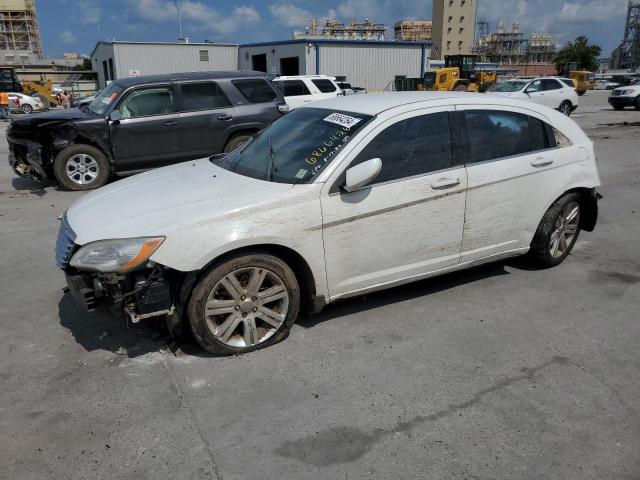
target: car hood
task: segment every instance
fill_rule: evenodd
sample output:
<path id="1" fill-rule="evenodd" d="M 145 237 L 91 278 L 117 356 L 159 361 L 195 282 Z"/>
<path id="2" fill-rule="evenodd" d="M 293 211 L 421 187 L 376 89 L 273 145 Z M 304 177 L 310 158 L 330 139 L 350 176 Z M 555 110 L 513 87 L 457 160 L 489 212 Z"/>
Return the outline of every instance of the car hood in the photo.
<path id="1" fill-rule="evenodd" d="M 70 108 L 72 109 L 56 110 L 35 114 L 23 115 L 17 118 L 12 121 L 12 129 L 19 129 L 27 127 L 46 126 L 48 125 L 93 118 L 88 114 L 78 108 Z"/>
<path id="2" fill-rule="evenodd" d="M 292 189 L 292 185 L 262 181 L 236 174 L 214 165 L 207 159 L 200 159 L 158 169 L 121 180 L 86 195 L 74 203 L 67 211 L 67 221 L 76 234 L 76 243 L 80 245 L 103 239 L 161 235 L 166 236 L 176 229 L 188 228 L 202 221 L 209 222 L 239 210 L 253 208 L 283 196 Z"/>

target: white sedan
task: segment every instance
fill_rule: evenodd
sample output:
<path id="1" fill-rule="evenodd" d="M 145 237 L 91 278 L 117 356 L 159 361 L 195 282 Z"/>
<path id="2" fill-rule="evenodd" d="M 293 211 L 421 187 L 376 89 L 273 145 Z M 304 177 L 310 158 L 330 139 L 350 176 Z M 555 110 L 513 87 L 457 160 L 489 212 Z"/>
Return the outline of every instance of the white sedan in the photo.
<path id="1" fill-rule="evenodd" d="M 491 94 L 529 101 L 533 102 L 553 108 L 568 116 L 578 107 L 578 95 L 572 83 L 570 85 L 570 80 L 563 81 L 554 77 L 540 77 L 531 79 L 515 78 L 498 84 Z"/>
<path id="2" fill-rule="evenodd" d="M 551 109 L 531 103 L 474 94 L 409 92 L 374 95 L 355 95 L 298 108 L 270 125 L 223 158 L 207 158 L 166 167 L 113 183 L 78 199 L 63 216 L 56 248 L 56 262 L 65 273 L 71 294 L 89 310 L 104 304 L 123 311 L 132 322 L 163 315 L 172 329 L 190 328 L 202 348 L 217 354 L 237 354 L 268 346 L 285 338 L 302 311 L 317 311 L 330 302 L 525 253 L 540 266 L 557 266 L 568 256 L 581 230 L 592 231 L 596 223 L 599 179 L 592 142 L 572 120 Z"/>
<path id="3" fill-rule="evenodd" d="M 17 110 L 23 113 L 29 114 L 35 111 L 40 111 L 44 109 L 44 105 L 42 101 L 38 98 L 33 97 L 20 93 L 8 93 L 9 101 L 9 110 Z"/>

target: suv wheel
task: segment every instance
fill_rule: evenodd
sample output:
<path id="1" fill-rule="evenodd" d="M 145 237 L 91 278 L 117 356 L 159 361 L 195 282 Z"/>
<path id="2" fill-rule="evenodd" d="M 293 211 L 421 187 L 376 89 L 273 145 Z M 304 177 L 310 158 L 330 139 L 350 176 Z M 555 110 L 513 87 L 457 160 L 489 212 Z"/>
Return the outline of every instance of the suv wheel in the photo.
<path id="1" fill-rule="evenodd" d="M 531 245 L 530 256 L 541 266 L 550 267 L 558 265 L 568 256 L 578 238 L 580 230 L 580 221 L 581 209 L 580 205 L 581 195 L 572 192 L 560 198 L 547 210 L 537 230 Z"/>
<path id="2" fill-rule="evenodd" d="M 53 168 L 55 177 L 61 186 L 69 190 L 88 190 L 97 188 L 106 184 L 109 178 L 110 170 L 108 161 L 105 155 L 98 149 L 91 145 L 74 145 L 63 150 L 57 155 L 54 161 Z"/>
<path id="3" fill-rule="evenodd" d="M 569 100 L 564 100 L 560 105 L 558 109 L 560 112 L 567 116 L 570 116 L 572 111 L 572 104 Z"/>
<path id="4" fill-rule="evenodd" d="M 232 151 L 240 145 L 250 138 L 251 134 L 245 133 L 243 134 L 237 134 L 232 136 L 227 142 L 223 150 L 224 153 L 228 153 Z"/>
<path id="5" fill-rule="evenodd" d="M 286 338 L 298 314 L 300 305 L 300 290 L 295 274 L 287 264 L 273 255 L 256 253 L 239 256 L 226 261 L 216 266 L 205 275 L 195 287 L 188 305 L 188 318 L 195 339 L 208 352 L 221 355 L 240 354 L 269 346 Z"/>

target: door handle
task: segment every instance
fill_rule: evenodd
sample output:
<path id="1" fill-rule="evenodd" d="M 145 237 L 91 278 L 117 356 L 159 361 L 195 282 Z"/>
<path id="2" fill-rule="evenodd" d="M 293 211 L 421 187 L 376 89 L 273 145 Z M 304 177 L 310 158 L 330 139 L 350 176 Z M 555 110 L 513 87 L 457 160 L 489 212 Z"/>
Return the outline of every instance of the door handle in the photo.
<path id="1" fill-rule="evenodd" d="M 451 188 L 456 186 L 461 183 L 459 178 L 440 178 L 431 184 L 431 188 L 435 190 Z"/>
<path id="2" fill-rule="evenodd" d="M 233 117 L 231 115 L 227 114 L 222 114 L 218 116 L 217 119 L 223 121 L 228 121 L 232 120 Z"/>
<path id="3" fill-rule="evenodd" d="M 169 127 L 173 127 L 178 126 L 178 122 L 176 121 L 167 121 L 163 123 L 163 126 Z"/>
<path id="4" fill-rule="evenodd" d="M 530 162 L 531 166 L 539 168 L 540 167 L 544 167 L 553 164 L 553 160 L 543 157 L 539 157 L 534 160 Z"/>

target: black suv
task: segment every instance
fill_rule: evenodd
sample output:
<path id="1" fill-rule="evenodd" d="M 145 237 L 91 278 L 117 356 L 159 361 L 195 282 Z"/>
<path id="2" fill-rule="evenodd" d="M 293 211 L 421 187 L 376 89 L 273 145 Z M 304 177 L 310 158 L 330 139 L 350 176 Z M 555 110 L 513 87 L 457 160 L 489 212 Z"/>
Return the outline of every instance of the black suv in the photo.
<path id="1" fill-rule="evenodd" d="M 115 81 L 100 92 L 90 104 L 76 108 L 23 116 L 13 121 L 6 133 L 10 149 L 9 163 L 19 176 L 56 180 L 64 187 L 71 190 L 87 190 L 103 186 L 112 175 L 126 175 L 156 167 L 230 151 L 255 133 L 279 118 L 288 108 L 280 92 L 273 88 L 261 72 L 205 72 L 126 78 Z"/>

